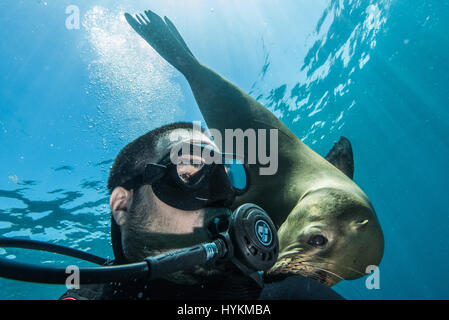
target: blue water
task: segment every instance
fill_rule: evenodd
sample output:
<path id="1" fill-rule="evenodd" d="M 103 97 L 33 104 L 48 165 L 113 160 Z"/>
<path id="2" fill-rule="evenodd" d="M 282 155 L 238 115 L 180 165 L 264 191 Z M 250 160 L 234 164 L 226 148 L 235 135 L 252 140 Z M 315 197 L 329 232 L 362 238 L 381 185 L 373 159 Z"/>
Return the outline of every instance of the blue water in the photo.
<path id="1" fill-rule="evenodd" d="M 449 299 L 447 270 L 449 246 L 446 236 L 449 224 L 448 170 L 449 150 L 449 35 L 449 0 L 410 1 L 406 0 L 352 1 L 348 0 L 218 1 L 183 0 L 179 1 L 22 0 L 0 2 L 0 147 L 0 235 L 36 239 L 66 245 L 111 258 L 109 227 L 108 195 L 105 187 L 110 163 L 123 146 L 148 130 L 173 121 L 202 119 L 186 81 L 135 34 L 122 18 L 124 11 L 135 12 L 148 9 L 169 17 L 176 25 L 198 59 L 259 99 L 313 149 L 324 156 L 342 134 L 352 141 L 355 160 L 355 180 L 369 196 L 375 207 L 385 235 L 385 254 L 380 266 L 380 290 L 368 290 L 365 285 L 366 278 L 338 283 L 335 289 L 349 299 Z M 65 290 L 64 286 L 33 284 L 0 279 L 0 299 L 55 299 Z M 63 265 L 71 260 L 52 255 L 9 249 L 0 249 L 0 256 L 12 259 Z M 66 29 L 66 8 L 70 5 L 79 6 L 81 23 L 79 29 Z"/>

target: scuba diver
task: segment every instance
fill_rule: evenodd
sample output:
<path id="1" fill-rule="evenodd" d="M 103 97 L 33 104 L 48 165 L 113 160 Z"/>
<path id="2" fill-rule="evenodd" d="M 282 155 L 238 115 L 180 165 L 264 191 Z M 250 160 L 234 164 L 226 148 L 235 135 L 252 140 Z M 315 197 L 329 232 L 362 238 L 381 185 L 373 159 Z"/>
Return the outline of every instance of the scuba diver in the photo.
<path id="1" fill-rule="evenodd" d="M 227 229 L 230 212 L 229 208 L 238 194 L 243 192 L 247 185 L 246 181 L 238 188 L 233 185 L 229 175 L 234 167 L 224 164 L 211 167 L 202 156 L 207 153 L 219 151 L 203 130 L 193 130 L 193 123 L 174 123 L 151 131 L 128 144 L 118 155 L 111 168 L 108 183 L 110 193 L 111 223 L 111 233 L 115 264 L 131 263 L 141 261 L 147 257 L 213 240 L 216 234 Z M 257 298 L 261 289 L 254 280 L 244 275 L 231 263 L 224 263 L 220 265 L 206 265 L 168 275 L 161 279 L 153 280 L 151 284 L 145 281 L 113 282 L 95 288 L 81 286 L 81 290 L 70 290 L 62 298 L 82 298 L 84 291 L 88 298 L 111 299 L 190 299 Z M 178 161 L 174 163 L 171 155 L 175 149 L 180 151 Z M 199 152 L 195 152 L 191 148 L 176 148 L 187 144 L 197 147 Z M 97 296 L 91 296 L 94 291 L 98 291 Z M 244 176 L 242 168 L 240 174 Z"/>
<path id="2" fill-rule="evenodd" d="M 151 131 L 128 144 L 118 155 L 111 168 L 108 183 L 110 193 L 111 221 L 111 234 L 113 250 L 115 258 L 113 264 L 123 264 L 141 261 L 147 257 L 213 240 L 217 234 L 229 229 L 230 209 L 236 196 L 241 195 L 251 186 L 242 162 L 230 161 L 210 168 L 205 158 L 212 152 L 220 152 L 204 130 L 194 130 L 192 123 L 174 123 Z M 151 281 L 125 281 L 102 284 L 82 285 L 80 289 L 70 289 L 60 299 L 186 299 L 337 299 L 342 298 L 330 288 L 312 279 L 301 276 L 295 276 L 264 286 L 259 273 L 251 274 L 240 264 L 233 260 L 218 264 L 212 263 L 173 273 Z M 173 163 L 169 158 L 175 151 L 179 150 L 177 162 Z M 194 189 L 186 188 L 191 183 L 201 183 Z M 235 159 L 234 155 L 223 154 L 223 158 Z M 277 255 L 271 258 L 270 265 L 274 265 Z M 192 148 L 179 148 L 186 145 L 194 146 Z"/>
<path id="3" fill-rule="evenodd" d="M 319 281 L 297 274 L 284 274 L 278 279 L 271 278 L 269 283 L 264 283 L 263 272 L 268 270 L 276 263 L 279 253 L 279 241 L 274 223 L 261 207 L 246 202 L 233 211 L 236 200 L 251 188 L 249 167 L 238 155 L 222 153 L 203 128 L 196 130 L 192 123 L 179 122 L 156 128 L 131 142 L 120 151 L 111 168 L 107 186 L 110 193 L 111 223 L 111 241 L 115 260 L 111 261 L 69 248 L 35 241 L 0 238 L 0 247 L 14 247 L 43 250 L 72 256 L 103 265 L 95 268 L 80 268 L 80 288 L 69 290 L 61 296 L 60 300 L 149 300 L 188 299 L 207 300 L 230 299 L 234 300 L 275 299 L 343 299 L 334 290 Z M 33 282 L 64 284 L 67 277 L 65 268 L 26 264 L 0 258 L 0 277 Z"/>
<path id="4" fill-rule="evenodd" d="M 61 300 L 126 300 L 213 299 L 244 300 L 343 299 L 337 293 L 323 283 L 303 275 L 291 274 L 265 284 L 262 271 L 268 271 L 276 262 L 279 252 L 279 241 L 274 223 L 261 207 L 247 202 L 231 212 L 235 198 L 242 195 L 251 187 L 247 164 L 235 155 L 221 152 L 203 129 L 196 131 L 191 123 L 174 123 L 153 130 L 131 142 L 119 153 L 111 168 L 108 183 L 110 194 L 111 222 L 111 239 L 115 260 L 110 261 L 79 250 L 39 241 L 0 237 L 0 247 L 13 247 L 46 251 L 74 257 L 101 265 L 102 267 L 79 267 L 79 287 L 71 289 L 61 296 Z M 0 277 L 23 281 L 57 284 L 67 284 L 68 275 L 66 267 L 24 263 L 0 258 Z"/>
<path id="5" fill-rule="evenodd" d="M 275 264 L 279 253 L 279 241 L 274 223 L 261 207 L 246 202 L 233 211 L 236 199 L 246 193 L 251 187 L 248 165 L 236 155 L 222 153 L 203 128 L 196 130 L 192 123 L 179 122 L 156 128 L 131 142 L 120 151 L 111 168 L 107 186 L 110 193 L 111 223 L 111 238 L 114 260 L 110 261 L 85 252 L 52 244 L 29 240 L 0 238 L 0 247 L 13 247 L 47 251 L 75 257 L 101 265 L 97 267 L 80 268 L 80 287 L 70 289 L 59 298 L 63 300 L 83 300 L 142 299 L 147 300 L 168 299 L 196 300 L 223 299 L 241 300 L 268 299 L 343 299 L 337 293 L 323 283 L 299 274 L 285 274 L 279 279 L 265 284 L 262 271 L 267 271 Z M 65 284 L 68 276 L 65 268 L 31 264 L 8 260 L 0 257 L 0 277 L 23 281 L 58 284 Z"/>

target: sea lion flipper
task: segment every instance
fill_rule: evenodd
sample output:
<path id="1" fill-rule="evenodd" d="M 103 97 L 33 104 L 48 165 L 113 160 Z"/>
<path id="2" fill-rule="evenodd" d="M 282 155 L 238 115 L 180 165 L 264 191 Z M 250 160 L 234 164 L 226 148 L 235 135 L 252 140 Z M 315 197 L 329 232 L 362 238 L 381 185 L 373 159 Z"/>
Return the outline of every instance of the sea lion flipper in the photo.
<path id="1" fill-rule="evenodd" d="M 156 51 L 168 62 L 182 73 L 187 74 L 190 66 L 198 64 L 194 56 L 171 21 L 167 18 L 164 20 L 152 11 L 147 10 L 144 15 L 137 14 L 135 18 L 128 13 L 125 13 L 125 18 L 132 28 L 145 40 L 149 43 L 152 48 Z"/>
<path id="2" fill-rule="evenodd" d="M 301 147 L 301 141 L 271 112 L 259 102 L 241 89 L 209 68 L 201 64 L 193 55 L 173 23 L 167 18 L 163 19 L 151 11 L 145 11 L 146 18 L 138 15 L 134 19 L 130 14 L 125 14 L 128 23 L 168 62 L 180 71 L 187 79 L 203 116 L 209 128 L 219 130 L 224 138 L 226 134 L 224 130 L 229 129 L 235 130 L 240 129 L 244 130 L 251 129 L 256 131 L 260 129 L 277 129 L 279 133 L 277 142 L 279 151 L 279 164 L 284 159 L 289 158 L 281 169 L 285 172 L 289 171 L 289 166 L 294 163 L 297 155 L 294 150 Z M 257 171 L 260 166 L 259 162 L 250 168 Z M 255 175 L 254 180 L 259 179 Z"/>
<path id="3" fill-rule="evenodd" d="M 339 141 L 335 143 L 333 147 L 326 156 L 325 159 L 327 160 L 344 173 L 350 178 L 353 179 L 354 169 L 354 164 L 352 147 L 350 142 L 346 137 L 341 136 Z"/>
<path id="4" fill-rule="evenodd" d="M 170 29 L 173 34 L 175 35 L 178 40 L 191 55 L 194 56 L 193 54 L 190 50 L 179 32 L 175 26 L 171 21 L 170 19 L 165 16 L 164 15 L 164 19 L 167 25 Z"/>

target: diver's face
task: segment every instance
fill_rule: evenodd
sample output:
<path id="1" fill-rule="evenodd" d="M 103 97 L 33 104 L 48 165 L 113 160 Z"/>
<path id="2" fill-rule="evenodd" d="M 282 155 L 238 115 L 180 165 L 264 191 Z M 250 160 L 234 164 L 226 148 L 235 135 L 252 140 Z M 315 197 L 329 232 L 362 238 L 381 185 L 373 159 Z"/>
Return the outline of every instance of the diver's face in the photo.
<path id="1" fill-rule="evenodd" d="M 146 257 L 181 248 L 191 246 L 202 242 L 211 241 L 205 228 L 212 219 L 221 213 L 207 208 L 189 211 L 172 207 L 158 198 L 150 185 L 145 185 L 136 190 L 126 190 L 122 188 L 116 188 L 111 196 L 111 206 L 115 220 L 121 229 L 122 237 L 122 244 L 125 255 L 130 262 L 141 261 Z M 199 142 L 215 146 L 207 136 L 201 133 L 192 136 L 192 131 L 181 129 L 176 129 L 160 139 L 156 145 L 157 155 L 153 161 L 158 162 L 173 148 L 186 141 Z M 198 169 L 194 166 L 187 165 L 181 169 L 186 176 L 194 174 Z M 121 206 L 113 205 L 120 200 Z M 116 191 L 120 196 L 115 195 Z"/>
<path id="2" fill-rule="evenodd" d="M 142 186 L 133 198 L 129 212 L 130 217 L 122 228 L 122 245 L 126 258 L 132 262 L 142 261 L 145 257 L 152 256 L 166 252 L 195 245 L 201 243 L 211 241 L 210 235 L 207 231 L 207 227 L 217 218 L 224 214 L 224 208 L 206 208 L 190 211 L 183 210 L 172 207 L 157 198 L 150 186 Z M 179 272 L 168 275 L 164 278 L 180 284 L 196 284 L 200 282 L 207 282 L 211 279 L 217 279 L 224 275 L 225 265 L 218 266 L 212 264 L 204 266 L 198 266 L 192 270 Z"/>
<path id="3" fill-rule="evenodd" d="M 175 249 L 190 246 L 207 240 L 207 235 L 203 230 L 205 214 L 205 209 L 188 211 L 175 208 L 161 201 L 154 193 L 151 186 L 142 186 L 132 198 L 129 210 L 129 216 L 122 229 L 122 241 L 125 254 L 130 261 L 142 261 L 145 257 L 158 254 Z"/>

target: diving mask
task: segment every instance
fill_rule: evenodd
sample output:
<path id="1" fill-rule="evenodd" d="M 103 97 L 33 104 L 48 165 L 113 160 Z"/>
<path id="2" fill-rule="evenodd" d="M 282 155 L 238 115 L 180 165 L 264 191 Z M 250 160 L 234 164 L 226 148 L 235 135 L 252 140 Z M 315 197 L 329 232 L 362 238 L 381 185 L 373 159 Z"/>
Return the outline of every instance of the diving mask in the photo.
<path id="1" fill-rule="evenodd" d="M 200 144 L 184 142 L 175 147 L 157 163 L 148 163 L 142 175 L 137 176 L 125 183 L 124 187 L 130 189 L 140 185 L 151 185 L 154 192 L 159 199 L 169 205 L 182 210 L 195 210 L 211 206 L 229 207 L 233 202 L 236 196 L 244 194 L 250 186 L 248 166 L 234 154 L 223 153 L 210 144 Z"/>

